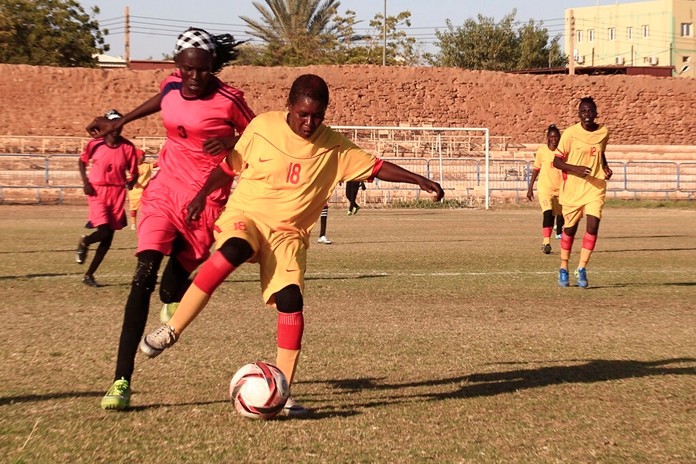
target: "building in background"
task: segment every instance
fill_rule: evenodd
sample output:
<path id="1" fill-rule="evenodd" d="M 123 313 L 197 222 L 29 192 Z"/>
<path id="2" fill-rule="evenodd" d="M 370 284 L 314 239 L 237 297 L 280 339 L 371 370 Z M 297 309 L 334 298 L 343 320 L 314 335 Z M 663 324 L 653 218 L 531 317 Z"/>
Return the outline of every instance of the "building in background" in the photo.
<path id="1" fill-rule="evenodd" d="M 624 66 L 629 67 L 671 66 L 675 77 L 696 77 L 696 35 L 693 30 L 696 17 L 696 0 L 652 0 L 654 1 L 636 2 L 567 9 L 565 13 L 566 24 L 565 37 L 565 48 L 575 59 L 576 67 Z"/>

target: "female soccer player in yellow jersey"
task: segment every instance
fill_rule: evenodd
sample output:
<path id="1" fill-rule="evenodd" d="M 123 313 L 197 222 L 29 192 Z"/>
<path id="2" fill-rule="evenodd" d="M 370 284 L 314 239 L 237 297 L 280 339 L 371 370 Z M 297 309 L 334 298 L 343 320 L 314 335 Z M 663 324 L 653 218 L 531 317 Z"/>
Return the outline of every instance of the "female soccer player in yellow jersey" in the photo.
<path id="1" fill-rule="evenodd" d="M 534 166 L 528 188 L 527 197 L 531 202 L 534 198 L 533 185 L 538 178 L 537 193 L 542 212 L 542 234 L 543 238 L 542 247 L 543 254 L 551 254 L 550 239 L 555 220 L 557 232 L 559 239 L 564 223 L 561 207 L 558 198 L 562 181 L 561 172 L 553 166 L 556 151 L 560 137 L 560 132 L 556 126 L 552 124 L 547 128 L 547 143 L 539 147 L 535 156 Z"/>
<path id="2" fill-rule="evenodd" d="M 605 202 L 607 181 L 613 174 L 606 161 L 605 152 L 609 134 L 608 128 L 595 122 L 597 115 L 596 102 L 590 97 L 581 98 L 579 106 L 579 114 L 580 122 L 566 129 L 561 136 L 553 166 L 563 171 L 563 182 L 559 199 L 562 206 L 565 223 L 561 240 L 561 262 L 558 281 L 560 287 L 569 287 L 568 264 L 575 235 L 581 218 L 586 215 L 586 227 L 578 267 L 575 273 L 578 287 L 588 288 L 586 266 L 595 247 L 603 208 Z"/>
<path id="3" fill-rule="evenodd" d="M 259 263 L 263 302 L 277 308 L 277 365 L 292 384 L 300 352 L 304 326 L 303 309 L 304 279 L 310 232 L 330 196 L 339 182 L 378 179 L 416 184 L 439 200 L 445 196 L 441 186 L 437 183 L 363 151 L 341 134 L 322 123 L 329 101 L 329 89 L 324 80 L 317 75 L 307 74 L 297 78 L 291 86 L 286 110 L 264 113 L 252 120 L 230 154 L 211 175 L 201 191 L 188 208 L 190 220 L 195 221 L 203 207 L 205 195 L 227 176 L 239 175 L 238 183 L 215 226 L 217 251 L 203 264 L 169 323 L 144 338 L 139 347 L 147 356 L 154 357 L 176 342 L 183 331 L 206 305 L 214 291 L 232 271 L 247 261 Z M 296 403 L 291 396 L 282 413 L 289 416 L 305 416 L 309 411 Z"/>

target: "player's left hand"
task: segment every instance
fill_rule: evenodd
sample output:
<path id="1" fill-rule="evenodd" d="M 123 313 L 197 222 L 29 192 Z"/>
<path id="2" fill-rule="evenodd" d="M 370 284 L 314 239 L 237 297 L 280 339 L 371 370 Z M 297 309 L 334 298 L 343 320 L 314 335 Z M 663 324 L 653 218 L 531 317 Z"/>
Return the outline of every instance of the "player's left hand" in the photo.
<path id="1" fill-rule="evenodd" d="M 186 208 L 187 212 L 186 217 L 186 221 L 189 225 L 193 222 L 199 220 L 201 214 L 205 208 L 206 200 L 206 195 L 197 194 L 193 199 Z"/>
<path id="2" fill-rule="evenodd" d="M 421 185 L 420 184 L 421 189 L 433 194 L 433 201 L 441 201 L 445 194 L 439 183 L 430 180 L 424 177 L 424 180 Z"/>
<path id="3" fill-rule="evenodd" d="M 604 168 L 605 180 L 610 180 L 613 174 L 613 172 L 608 166 Z"/>

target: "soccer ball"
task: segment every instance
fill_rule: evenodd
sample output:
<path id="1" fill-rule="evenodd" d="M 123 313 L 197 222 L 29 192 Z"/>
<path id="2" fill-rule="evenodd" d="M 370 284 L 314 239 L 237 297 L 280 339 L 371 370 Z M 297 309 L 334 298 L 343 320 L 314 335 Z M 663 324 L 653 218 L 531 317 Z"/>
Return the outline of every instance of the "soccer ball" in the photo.
<path id="1" fill-rule="evenodd" d="M 242 366 L 235 374 L 230 381 L 229 394 L 237 412 L 248 418 L 268 420 L 276 416 L 283 409 L 289 396 L 289 386 L 286 378 L 279 368 L 269 363 L 259 361 Z"/>

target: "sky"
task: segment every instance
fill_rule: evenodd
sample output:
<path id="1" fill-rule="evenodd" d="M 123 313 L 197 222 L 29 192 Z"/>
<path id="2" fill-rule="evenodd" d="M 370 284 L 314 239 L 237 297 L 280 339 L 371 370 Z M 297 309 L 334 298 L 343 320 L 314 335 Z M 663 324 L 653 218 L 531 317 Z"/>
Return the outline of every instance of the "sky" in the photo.
<path id="1" fill-rule="evenodd" d="M 240 15 L 259 20 L 260 16 L 250 0 L 140 0 L 79 0 L 86 12 L 93 6 L 99 6 L 100 12 L 96 17 L 103 28 L 109 29 L 110 33 L 106 38 L 111 47 L 108 55 L 125 57 L 125 8 L 129 8 L 131 27 L 130 59 L 162 59 L 164 55 L 171 54 L 178 34 L 190 26 L 200 27 L 216 34 L 230 33 L 237 39 L 250 39 Z M 499 20 L 516 8 L 516 21 L 526 22 L 530 19 L 543 22 L 551 37 L 563 34 L 565 9 L 620 3 L 616 0 L 518 0 L 514 1 L 494 0 L 477 2 L 464 0 L 386 0 L 387 16 L 392 16 L 404 11 L 411 12 L 411 26 L 406 31 L 419 41 L 423 51 L 438 51 L 434 46 L 436 30 L 445 31 L 448 18 L 454 26 L 461 26 L 469 18 L 476 19 L 479 14 Z M 346 10 L 353 10 L 361 23 L 356 28 L 368 28 L 369 21 L 377 14 L 383 14 L 385 4 L 384 0 L 341 0 L 338 14 L 344 14 Z M 264 0 L 257 0 L 262 5 Z"/>

